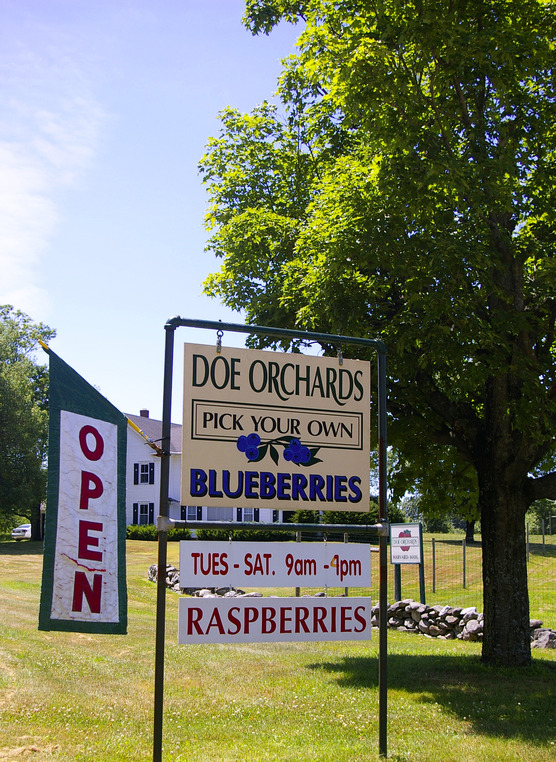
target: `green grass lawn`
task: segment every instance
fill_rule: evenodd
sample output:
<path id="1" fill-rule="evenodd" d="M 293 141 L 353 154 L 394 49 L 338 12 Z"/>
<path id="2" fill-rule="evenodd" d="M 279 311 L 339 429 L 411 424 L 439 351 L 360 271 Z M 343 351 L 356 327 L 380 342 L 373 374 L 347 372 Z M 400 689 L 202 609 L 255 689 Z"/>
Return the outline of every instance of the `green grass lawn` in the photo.
<path id="1" fill-rule="evenodd" d="M 167 594 L 167 624 L 164 725 L 164 760 L 209 762 L 273 760 L 349 762 L 378 759 L 378 717 L 377 662 L 378 636 L 368 643 L 316 643 L 177 646 L 177 594 Z M 0 759 L 19 759 L 105 762 L 150 760 L 152 756 L 152 722 L 156 588 L 146 578 L 148 566 L 156 561 L 156 543 L 128 542 L 129 635 L 125 636 L 92 635 L 37 631 L 43 549 L 39 543 L 0 542 Z M 556 757 L 556 651 L 535 651 L 531 669 L 487 669 L 479 662 L 480 644 L 438 640 L 389 631 L 388 758 L 420 762 L 506 760 L 549 761 Z M 178 544 L 169 545 L 169 562 L 177 564 Z"/>

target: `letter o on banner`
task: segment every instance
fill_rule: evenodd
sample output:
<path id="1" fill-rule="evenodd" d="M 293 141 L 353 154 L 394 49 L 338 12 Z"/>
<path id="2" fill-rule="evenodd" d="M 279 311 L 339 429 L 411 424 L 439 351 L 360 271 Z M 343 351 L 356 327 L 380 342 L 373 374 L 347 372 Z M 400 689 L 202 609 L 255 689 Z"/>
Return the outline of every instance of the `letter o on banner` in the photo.
<path id="1" fill-rule="evenodd" d="M 101 458 L 104 452 L 104 441 L 101 435 L 97 429 L 91 425 L 84 425 L 79 432 L 79 441 L 82 452 L 88 460 L 97 461 Z M 87 439 L 88 435 L 92 435 L 95 441 L 95 447 L 91 451 Z"/>

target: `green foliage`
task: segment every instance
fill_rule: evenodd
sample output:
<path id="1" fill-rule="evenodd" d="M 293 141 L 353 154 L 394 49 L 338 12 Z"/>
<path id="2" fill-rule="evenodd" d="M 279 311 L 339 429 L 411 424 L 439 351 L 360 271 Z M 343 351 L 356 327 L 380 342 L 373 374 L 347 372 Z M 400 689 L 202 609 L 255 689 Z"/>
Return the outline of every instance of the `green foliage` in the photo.
<path id="1" fill-rule="evenodd" d="M 185 527 L 171 527 L 168 532 L 168 541 L 178 541 L 191 539 L 191 530 Z"/>
<path id="2" fill-rule="evenodd" d="M 140 525 L 132 525 L 127 525 L 126 534 L 127 540 L 158 541 L 158 531 L 156 525 L 152 524 Z M 184 527 L 171 527 L 168 532 L 168 541 L 176 541 L 187 540 L 191 538 L 191 530 Z"/>
<path id="3" fill-rule="evenodd" d="M 130 540 L 156 541 L 158 538 L 158 533 L 156 525 L 152 524 L 140 525 L 132 525 L 127 525 L 126 535 L 127 539 Z"/>
<path id="4" fill-rule="evenodd" d="M 301 524 L 305 523 L 310 524 L 315 524 L 319 523 L 320 519 L 320 515 L 319 511 L 307 510 L 298 510 L 293 513 L 292 520 L 291 518 L 292 523 Z"/>
<path id="5" fill-rule="evenodd" d="M 343 511 L 324 511 L 321 518 L 320 511 L 299 510 L 294 513 L 292 520 L 295 523 L 314 523 L 354 525 L 376 524 L 379 520 L 379 506 L 377 500 L 371 500 L 370 507 L 368 512 Z M 404 511 L 396 505 L 388 505 L 388 518 L 391 523 L 404 523 L 406 519 Z"/>
<path id="6" fill-rule="evenodd" d="M 484 605 L 493 630 L 506 627 L 506 633 L 484 641 L 493 662 L 509 647 L 509 617 L 503 624 L 499 613 L 519 601 L 523 663 L 528 660 L 527 597 L 522 526 L 527 508 L 534 500 L 556 498 L 555 444 L 556 418 L 556 311 L 554 307 L 556 220 L 556 101 L 554 90 L 555 6 L 543 0 L 477 3 L 428 0 L 417 3 L 362 3 L 357 0 L 249 0 L 244 23 L 255 33 L 269 33 L 278 22 L 304 20 L 296 55 L 288 58 L 279 84 L 284 116 L 266 105 L 248 115 L 224 111 L 220 138 L 210 142 L 200 166 L 213 203 L 206 222 L 212 236 L 208 247 L 223 258 L 221 269 L 207 280 L 206 290 L 232 308 L 244 310 L 249 322 L 382 339 L 388 348 L 389 441 L 400 459 L 390 478 L 396 499 L 416 488 L 437 513 L 449 511 L 481 522 L 486 576 L 493 581 Z M 507 562 L 516 576 L 512 602 L 502 583 Z M 254 346 L 274 344 L 261 338 L 251 340 Z M 493 611 L 495 595 L 506 597 Z"/>
<path id="7" fill-rule="evenodd" d="M 295 532 L 265 530 L 263 525 L 258 525 L 261 529 L 232 529 L 228 530 L 224 529 L 217 529 L 203 528 L 196 530 L 196 536 L 198 540 L 226 541 L 230 539 L 237 541 L 258 541 L 263 542 L 282 541 L 286 541 L 295 539 Z"/>
<path id="8" fill-rule="evenodd" d="M 531 521 L 533 531 L 541 534 L 544 520 L 545 532 L 548 533 L 550 524 L 550 517 L 553 517 L 552 520 L 553 533 L 556 529 L 556 502 L 551 500 L 538 500 L 532 504 L 526 518 Z"/>
<path id="9" fill-rule="evenodd" d="M 0 306 L 0 515 L 7 521 L 19 514 L 37 520 L 39 506 L 45 495 L 46 477 L 44 462 L 46 455 L 48 424 L 47 395 L 48 374 L 46 367 L 38 364 L 33 355 L 39 340 L 46 342 L 54 336 L 54 332 L 42 323 L 36 324 L 26 315 L 8 305 Z"/>

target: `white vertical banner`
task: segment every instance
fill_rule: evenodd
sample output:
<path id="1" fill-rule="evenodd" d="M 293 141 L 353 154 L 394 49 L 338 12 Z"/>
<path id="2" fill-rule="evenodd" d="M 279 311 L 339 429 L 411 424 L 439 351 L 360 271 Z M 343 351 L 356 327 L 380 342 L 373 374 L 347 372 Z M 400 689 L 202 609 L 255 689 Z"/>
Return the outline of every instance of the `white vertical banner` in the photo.
<path id="1" fill-rule="evenodd" d="M 127 430 L 127 419 L 78 374 L 50 350 L 50 403 L 49 458 L 45 543 L 39 629 L 107 633 L 125 633 L 127 628 L 127 602 L 125 568 L 125 461 Z"/>
<path id="2" fill-rule="evenodd" d="M 118 544 L 117 523 L 112 520 L 117 499 L 117 425 L 66 411 L 61 411 L 60 442 L 60 459 L 63 466 L 59 480 L 59 493 L 51 618 L 79 621 L 118 621 Z"/>

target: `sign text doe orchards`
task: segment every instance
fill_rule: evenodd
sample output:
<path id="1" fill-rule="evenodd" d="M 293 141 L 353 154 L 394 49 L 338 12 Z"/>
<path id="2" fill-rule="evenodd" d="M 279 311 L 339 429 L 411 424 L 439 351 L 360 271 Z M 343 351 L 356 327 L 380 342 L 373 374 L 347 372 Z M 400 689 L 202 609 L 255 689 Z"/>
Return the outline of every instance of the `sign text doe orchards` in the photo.
<path id="1" fill-rule="evenodd" d="M 182 504 L 201 504 L 211 506 L 271 507 L 285 509 L 292 503 L 305 504 L 316 509 L 368 511 L 370 431 L 370 366 L 368 362 L 344 360 L 341 366 L 337 359 L 273 352 L 226 348 L 217 353 L 214 347 L 185 344 L 182 480 Z"/>

